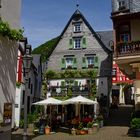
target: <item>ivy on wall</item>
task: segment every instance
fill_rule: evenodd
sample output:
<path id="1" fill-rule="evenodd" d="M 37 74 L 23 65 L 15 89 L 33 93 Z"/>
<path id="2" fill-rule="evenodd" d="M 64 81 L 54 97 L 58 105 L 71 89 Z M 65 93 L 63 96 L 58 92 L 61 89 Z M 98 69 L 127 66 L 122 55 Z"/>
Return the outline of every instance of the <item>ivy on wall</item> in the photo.
<path id="1" fill-rule="evenodd" d="M 23 30 L 19 29 L 20 30 L 13 29 L 12 30 L 7 22 L 0 21 L 0 33 L 1 35 L 9 37 L 9 39 L 13 40 L 17 40 L 17 41 L 23 38 Z"/>

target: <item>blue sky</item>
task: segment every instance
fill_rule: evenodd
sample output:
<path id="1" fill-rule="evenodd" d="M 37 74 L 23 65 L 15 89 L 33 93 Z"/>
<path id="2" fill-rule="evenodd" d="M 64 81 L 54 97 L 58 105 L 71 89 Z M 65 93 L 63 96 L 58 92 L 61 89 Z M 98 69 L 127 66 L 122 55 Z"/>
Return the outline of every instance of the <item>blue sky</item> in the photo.
<path id="1" fill-rule="evenodd" d="M 79 5 L 79 9 L 88 21 L 95 31 L 110 30 L 112 29 L 112 22 L 110 18 L 111 8 L 111 0 L 41 0 L 42 1 L 36 0 L 22 0 L 21 22 L 21 27 L 24 27 L 24 34 L 28 39 L 29 44 L 31 44 L 33 48 L 37 47 L 42 44 L 51 39 L 57 36 L 61 33 L 68 21 L 72 14 L 75 12 L 76 8 L 77 1 L 78 1 Z"/>

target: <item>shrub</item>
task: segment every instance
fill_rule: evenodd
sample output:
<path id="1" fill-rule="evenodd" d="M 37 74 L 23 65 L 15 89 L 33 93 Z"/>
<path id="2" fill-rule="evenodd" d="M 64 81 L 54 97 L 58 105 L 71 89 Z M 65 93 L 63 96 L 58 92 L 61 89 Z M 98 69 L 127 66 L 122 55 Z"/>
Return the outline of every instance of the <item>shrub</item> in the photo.
<path id="1" fill-rule="evenodd" d="M 140 129 L 140 118 L 133 118 L 130 124 L 131 128 L 136 129 Z"/>
<path id="2" fill-rule="evenodd" d="M 87 124 L 87 128 L 92 128 L 93 124 L 92 122 L 88 122 Z"/>
<path id="3" fill-rule="evenodd" d="M 83 123 L 81 121 L 78 126 L 78 129 L 81 130 L 83 129 Z"/>
<path id="4" fill-rule="evenodd" d="M 22 118 L 19 123 L 19 127 L 22 128 L 24 127 L 24 120 Z"/>

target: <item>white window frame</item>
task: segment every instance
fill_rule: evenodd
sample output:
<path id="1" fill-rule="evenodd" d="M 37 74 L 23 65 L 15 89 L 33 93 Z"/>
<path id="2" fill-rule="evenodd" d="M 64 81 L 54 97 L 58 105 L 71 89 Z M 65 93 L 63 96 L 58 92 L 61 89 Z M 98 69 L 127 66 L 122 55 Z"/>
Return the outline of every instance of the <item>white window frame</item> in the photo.
<path id="1" fill-rule="evenodd" d="M 86 59 L 87 68 L 88 67 L 92 67 L 90 66 L 94 67 L 94 56 L 88 56 Z"/>
<path id="2" fill-rule="evenodd" d="M 82 45 L 81 47 L 81 38 L 77 37 L 79 38 L 74 38 L 74 49 L 81 49 Z"/>
<path id="3" fill-rule="evenodd" d="M 74 32 L 81 32 L 81 23 L 75 23 L 74 26 Z"/>
<path id="4" fill-rule="evenodd" d="M 119 0 L 118 3 L 118 5 L 119 9 L 123 7 L 126 7 L 126 3 L 125 0 Z"/>
<path id="5" fill-rule="evenodd" d="M 94 57 L 92 56 L 88 57 L 87 58 L 87 65 L 94 65 Z"/>
<path id="6" fill-rule="evenodd" d="M 66 60 L 66 68 L 70 67 L 69 66 L 73 67 L 73 57 L 68 57 L 64 60 Z"/>

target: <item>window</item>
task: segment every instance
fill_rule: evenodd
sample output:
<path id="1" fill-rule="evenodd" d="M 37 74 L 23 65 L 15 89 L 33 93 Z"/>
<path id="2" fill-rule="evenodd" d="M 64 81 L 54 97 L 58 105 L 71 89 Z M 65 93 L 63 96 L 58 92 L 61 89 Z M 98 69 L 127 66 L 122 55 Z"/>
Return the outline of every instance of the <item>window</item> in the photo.
<path id="1" fill-rule="evenodd" d="M 82 68 L 98 68 L 99 65 L 98 56 L 94 55 L 90 56 L 87 56 L 82 58 Z"/>
<path id="2" fill-rule="evenodd" d="M 81 38 L 74 38 L 74 49 L 80 49 L 81 47 Z"/>
<path id="3" fill-rule="evenodd" d="M 125 1 L 124 0 L 120 0 L 119 3 L 119 10 L 124 10 L 126 8 L 125 5 Z"/>
<path id="4" fill-rule="evenodd" d="M 129 34 L 120 34 L 120 41 L 124 42 L 128 42 L 130 39 L 129 38 Z"/>
<path id="5" fill-rule="evenodd" d="M 74 32 L 80 32 L 81 30 L 81 23 L 75 23 L 74 26 Z"/>
<path id="6" fill-rule="evenodd" d="M 87 57 L 87 62 L 88 68 L 93 68 L 94 62 L 94 57 Z"/>
<path id="7" fill-rule="evenodd" d="M 117 70 L 118 69 L 114 68 L 112 70 L 112 76 L 116 76 L 117 72 L 116 74 Z"/>
<path id="8" fill-rule="evenodd" d="M 71 69 L 73 66 L 73 58 L 66 58 L 66 68 Z"/>
<path id="9" fill-rule="evenodd" d="M 130 36 L 131 37 L 130 27 L 130 23 L 124 23 L 121 25 L 122 24 L 119 25 L 118 34 L 118 41 L 123 42 L 127 42 L 131 40 Z"/>

